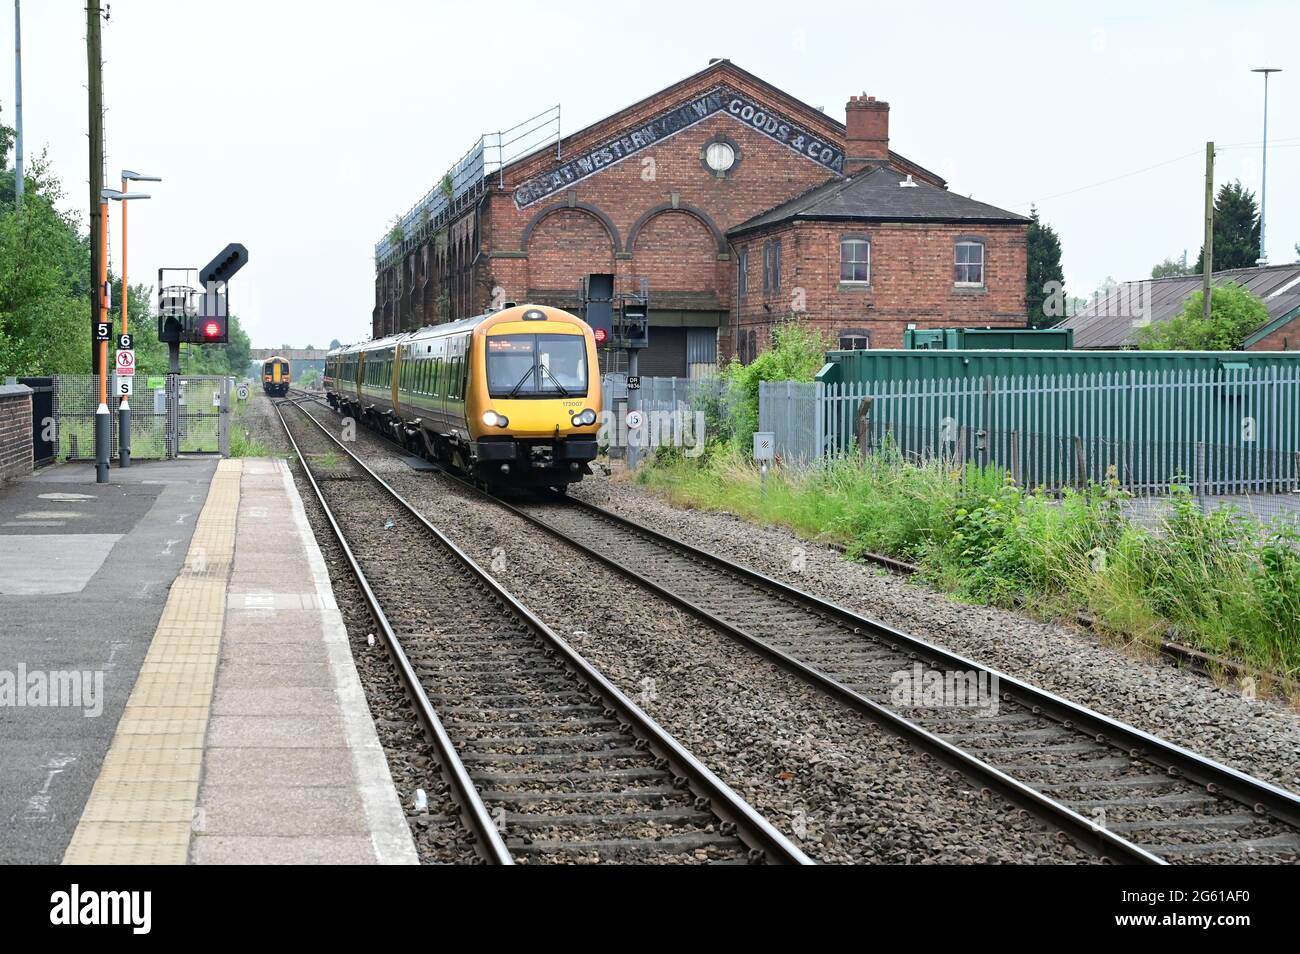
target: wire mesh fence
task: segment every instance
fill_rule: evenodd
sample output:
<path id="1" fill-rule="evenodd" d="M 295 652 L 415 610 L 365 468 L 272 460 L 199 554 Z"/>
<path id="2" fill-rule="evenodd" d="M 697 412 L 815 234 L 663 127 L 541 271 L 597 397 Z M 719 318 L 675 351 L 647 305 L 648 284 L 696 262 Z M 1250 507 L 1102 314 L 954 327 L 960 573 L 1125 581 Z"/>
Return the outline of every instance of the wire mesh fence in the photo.
<path id="1" fill-rule="evenodd" d="M 176 391 L 175 400 L 169 400 L 168 377 L 137 375 L 129 401 L 131 409 L 131 458 L 138 460 L 164 460 L 185 453 L 226 453 L 229 439 L 223 437 L 229 416 L 222 411 L 229 406 L 230 378 L 215 376 L 182 376 L 171 380 Z M 99 377 L 94 375 L 59 375 L 54 378 L 53 421 L 41 422 L 43 427 L 53 427 L 59 460 L 95 460 L 94 423 L 99 401 Z M 115 376 L 109 380 L 109 405 L 113 418 L 110 458 L 120 457 Z"/>

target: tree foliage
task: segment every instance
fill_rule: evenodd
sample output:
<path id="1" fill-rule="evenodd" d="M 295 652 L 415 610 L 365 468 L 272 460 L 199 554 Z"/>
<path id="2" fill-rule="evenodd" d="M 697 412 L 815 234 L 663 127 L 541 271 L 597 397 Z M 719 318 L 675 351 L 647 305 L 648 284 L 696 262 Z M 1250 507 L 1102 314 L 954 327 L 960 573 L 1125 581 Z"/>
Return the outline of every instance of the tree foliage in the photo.
<path id="1" fill-rule="evenodd" d="M 812 381 L 825 362 L 825 353 L 836 345 L 828 334 L 792 318 L 779 323 L 772 333 L 772 345 L 746 366 L 735 359 L 724 371 L 736 398 L 733 432 L 740 441 L 745 442 L 758 427 L 759 384 L 764 381 Z"/>
<path id="2" fill-rule="evenodd" d="M 91 365 L 90 246 L 78 215 L 57 210 L 65 195 L 44 154 L 35 157 L 24 171 L 25 190 L 22 211 L 15 209 L 14 171 L 7 165 L 14 131 L 0 124 L 0 376 L 90 373 Z M 132 285 L 128 309 L 139 371 L 143 374 L 164 374 L 168 369 L 167 347 L 157 340 L 157 323 L 152 311 L 152 287 L 145 285 Z M 237 318 L 231 315 L 229 346 L 182 346 L 182 371 L 196 374 L 244 374 L 249 359 L 250 343 Z M 120 329 L 121 280 L 113 276 L 110 316 L 116 329 Z"/>
<path id="3" fill-rule="evenodd" d="M 64 197 L 43 153 L 25 169 L 25 195 L 21 212 L 14 207 L 14 172 L 7 168 L 0 175 L 0 375 L 33 375 L 85 369 L 89 364 L 89 248 L 75 215 L 60 212 L 55 205 Z M 2 137 L 5 153 L 13 132 L 6 129 Z"/>
<path id="4" fill-rule="evenodd" d="M 1031 208 L 1031 221 L 1026 235 L 1027 251 L 1026 307 L 1031 326 L 1038 327 L 1054 324 L 1061 319 L 1059 315 L 1049 315 L 1044 303 L 1051 288 L 1062 289 L 1064 276 L 1061 260 L 1061 245 L 1059 237 L 1051 226 L 1041 222 L 1036 208 Z"/>
<path id="5" fill-rule="evenodd" d="M 1239 180 L 1222 185 L 1216 198 L 1214 209 L 1212 271 L 1237 268 L 1254 267 L 1259 257 L 1260 235 L 1259 212 L 1254 193 L 1246 189 Z M 1202 247 L 1192 272 L 1199 273 L 1203 270 L 1204 247 Z"/>
<path id="6" fill-rule="evenodd" d="M 1144 350 L 1240 350 L 1246 337 L 1269 318 L 1264 302 L 1243 286 L 1230 282 L 1211 288 L 1211 313 L 1208 322 L 1203 317 L 1203 293 L 1198 291 L 1189 297 L 1181 313 L 1165 321 L 1145 326 L 1138 331 L 1138 346 Z"/>
<path id="7" fill-rule="evenodd" d="M 1168 257 L 1154 266 L 1151 271 L 1151 279 L 1157 279 L 1171 277 L 1180 277 L 1194 274 L 1193 269 L 1188 265 L 1186 252 L 1178 259 Z"/>

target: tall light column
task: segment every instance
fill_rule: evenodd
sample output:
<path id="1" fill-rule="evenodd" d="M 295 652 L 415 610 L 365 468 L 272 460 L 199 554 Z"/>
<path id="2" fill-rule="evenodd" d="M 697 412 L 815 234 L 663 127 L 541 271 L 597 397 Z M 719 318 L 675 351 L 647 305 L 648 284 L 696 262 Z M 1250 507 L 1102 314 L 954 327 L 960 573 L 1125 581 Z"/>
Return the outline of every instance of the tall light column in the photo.
<path id="1" fill-rule="evenodd" d="M 1264 115 L 1262 161 L 1260 215 L 1260 247 L 1257 265 L 1262 266 L 1267 265 L 1265 238 L 1266 228 L 1265 224 L 1266 204 L 1267 160 L 1268 102 L 1268 94 L 1269 76 L 1273 73 L 1281 72 L 1281 68 L 1266 67 L 1253 69 L 1252 72 L 1264 74 Z"/>

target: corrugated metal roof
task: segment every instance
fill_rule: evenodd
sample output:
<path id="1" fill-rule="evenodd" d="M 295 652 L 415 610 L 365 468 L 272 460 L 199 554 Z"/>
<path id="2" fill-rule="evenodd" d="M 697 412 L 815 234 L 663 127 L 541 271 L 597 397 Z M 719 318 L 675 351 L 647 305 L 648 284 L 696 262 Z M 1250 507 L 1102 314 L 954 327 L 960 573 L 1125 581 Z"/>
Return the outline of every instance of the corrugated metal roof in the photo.
<path id="1" fill-rule="evenodd" d="M 1085 309 L 1059 323 L 1056 327 L 1074 329 L 1075 347 L 1081 349 L 1110 349 L 1136 346 L 1138 328 L 1145 324 L 1167 320 L 1182 310 L 1188 298 L 1202 288 L 1202 276 L 1196 275 L 1121 283 L 1090 303 Z M 1264 301 L 1271 322 L 1293 311 L 1300 303 L 1300 262 L 1286 265 L 1225 270 L 1213 273 L 1213 282 L 1217 285 L 1229 282 L 1241 284 Z"/>
<path id="2" fill-rule="evenodd" d="M 1027 217 L 988 205 L 915 179 L 910 186 L 901 186 L 907 176 L 893 168 L 879 166 L 847 178 L 836 177 L 731 229 L 728 234 L 733 235 L 791 220 L 926 221 L 988 223 L 1029 223 Z"/>

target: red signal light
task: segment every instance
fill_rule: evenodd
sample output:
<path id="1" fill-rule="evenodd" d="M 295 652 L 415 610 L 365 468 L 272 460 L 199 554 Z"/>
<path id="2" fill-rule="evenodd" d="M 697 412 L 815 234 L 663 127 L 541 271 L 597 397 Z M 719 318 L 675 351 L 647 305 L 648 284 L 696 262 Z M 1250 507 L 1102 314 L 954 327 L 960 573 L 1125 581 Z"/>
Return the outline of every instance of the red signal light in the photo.
<path id="1" fill-rule="evenodd" d="M 607 339 L 608 335 L 604 328 L 597 328 L 593 330 L 593 335 L 594 339 L 597 344 L 603 344 Z"/>
<path id="2" fill-rule="evenodd" d="M 210 338 L 218 337 L 221 332 L 221 327 L 219 323 L 215 321 L 208 321 L 203 326 L 203 337 Z"/>

